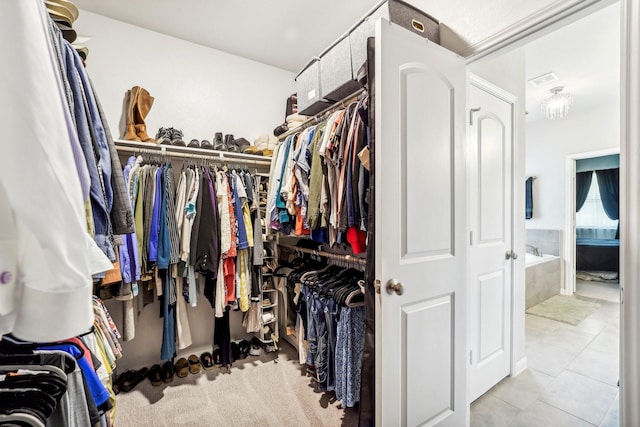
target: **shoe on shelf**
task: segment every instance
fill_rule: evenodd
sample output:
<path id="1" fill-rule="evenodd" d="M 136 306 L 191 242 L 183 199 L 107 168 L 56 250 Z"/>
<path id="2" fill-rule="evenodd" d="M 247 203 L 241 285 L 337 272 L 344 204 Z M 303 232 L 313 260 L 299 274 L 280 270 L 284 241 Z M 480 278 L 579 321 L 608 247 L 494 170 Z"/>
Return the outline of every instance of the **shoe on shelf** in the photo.
<path id="1" fill-rule="evenodd" d="M 233 134 L 226 134 L 224 138 L 224 147 L 225 147 L 224 151 L 237 152 L 237 147 L 233 144 L 234 138 Z"/>
<path id="2" fill-rule="evenodd" d="M 188 376 L 189 370 L 189 364 L 186 358 L 182 357 L 175 364 L 176 375 L 180 378 L 184 378 Z"/>
<path id="3" fill-rule="evenodd" d="M 200 358 L 199 360 L 198 356 L 191 354 L 188 359 L 189 371 L 189 372 L 194 375 L 200 373 L 201 369 Z"/>
<path id="4" fill-rule="evenodd" d="M 139 89 L 134 110 L 134 115 L 135 131 L 138 138 L 143 142 L 156 142 L 147 133 L 145 120 L 153 104 L 154 99 L 145 88 L 135 86 L 132 90 L 137 88 Z"/>
<path id="5" fill-rule="evenodd" d="M 134 371 L 133 375 L 129 378 L 124 380 L 122 384 L 121 391 L 128 392 L 134 388 L 142 381 L 146 378 L 149 372 L 148 368 L 145 367 L 137 371 Z"/>
<path id="6" fill-rule="evenodd" d="M 264 298 L 263 301 L 263 308 L 270 307 L 272 304 L 269 298 Z"/>
<path id="7" fill-rule="evenodd" d="M 172 132 L 171 133 L 171 143 L 174 145 L 178 145 L 185 146 L 185 144 L 183 138 L 183 132 L 180 130 L 175 129 L 171 128 Z"/>
<path id="8" fill-rule="evenodd" d="M 201 354 L 200 359 L 202 365 L 204 369 L 208 371 L 214 368 L 214 363 L 212 354 L 209 352 L 205 352 Z"/>
<path id="9" fill-rule="evenodd" d="M 162 385 L 163 381 L 161 375 L 162 367 L 158 364 L 154 364 L 149 370 L 148 375 L 147 377 L 153 386 L 156 387 Z"/>
<path id="10" fill-rule="evenodd" d="M 187 146 L 193 148 L 201 148 L 201 146 L 200 141 L 199 141 L 196 139 L 192 139 Z"/>
<path id="11" fill-rule="evenodd" d="M 125 103 L 126 105 L 126 110 L 125 114 L 126 118 L 126 131 L 123 137 L 125 140 L 141 142 L 141 140 L 136 133 L 135 124 L 135 113 L 134 111 L 137 107 L 137 101 L 140 91 L 140 87 L 134 86 L 131 90 L 127 90 Z"/>
<path id="12" fill-rule="evenodd" d="M 206 149 L 212 149 L 214 148 L 212 144 L 208 140 L 204 139 L 203 139 L 201 143 L 201 148 Z"/>
<path id="13" fill-rule="evenodd" d="M 161 127 L 158 131 L 156 135 L 156 143 L 159 144 L 168 145 L 172 145 L 172 136 L 173 128 L 163 128 Z"/>
<path id="14" fill-rule="evenodd" d="M 172 362 L 168 361 L 163 364 L 161 371 L 161 377 L 163 382 L 165 383 L 169 383 L 173 381 L 175 373 L 175 368 Z"/>
<path id="15" fill-rule="evenodd" d="M 225 144 L 224 146 L 223 134 L 220 132 L 216 132 L 214 136 L 213 145 L 214 150 L 222 151 L 226 151 Z"/>
<path id="16" fill-rule="evenodd" d="M 240 137 L 242 138 L 234 139 L 233 144 L 238 148 L 238 152 L 244 153 L 247 148 L 251 146 L 250 142 L 244 138 Z"/>

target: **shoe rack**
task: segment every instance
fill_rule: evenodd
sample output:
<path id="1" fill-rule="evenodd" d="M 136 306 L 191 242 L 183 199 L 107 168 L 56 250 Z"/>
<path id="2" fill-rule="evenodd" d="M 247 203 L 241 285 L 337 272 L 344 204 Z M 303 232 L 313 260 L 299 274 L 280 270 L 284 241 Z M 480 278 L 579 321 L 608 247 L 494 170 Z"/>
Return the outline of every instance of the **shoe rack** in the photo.
<path id="1" fill-rule="evenodd" d="M 266 218 L 266 208 L 268 196 L 268 174 L 258 174 L 261 178 L 261 184 L 258 188 L 258 197 L 259 197 L 263 244 L 265 249 L 260 277 L 260 320 L 261 326 L 260 331 L 253 334 L 265 344 L 274 344 L 275 349 L 280 338 L 279 323 L 279 297 L 274 278 L 274 270 L 277 265 L 277 246 L 276 235 L 269 233 L 268 226 L 268 222 Z"/>

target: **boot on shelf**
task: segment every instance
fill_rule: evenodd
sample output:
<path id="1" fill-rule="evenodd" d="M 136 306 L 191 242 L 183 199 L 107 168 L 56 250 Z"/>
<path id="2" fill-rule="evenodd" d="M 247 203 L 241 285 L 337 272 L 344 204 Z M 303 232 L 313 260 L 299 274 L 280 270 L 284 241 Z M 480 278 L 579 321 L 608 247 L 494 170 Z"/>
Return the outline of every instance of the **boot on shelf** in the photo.
<path id="1" fill-rule="evenodd" d="M 147 134 L 145 120 L 153 104 L 154 99 L 146 89 L 136 86 L 133 89 L 138 89 L 138 95 L 135 106 L 134 111 L 135 132 L 138 138 L 144 142 L 154 142 L 156 141 Z"/>
<path id="2" fill-rule="evenodd" d="M 134 121 L 134 111 L 137 107 L 136 106 L 138 98 L 140 88 L 136 86 L 130 90 L 127 91 L 126 98 L 126 131 L 124 137 L 125 140 L 136 141 L 140 142 L 142 140 L 137 136 Z"/>

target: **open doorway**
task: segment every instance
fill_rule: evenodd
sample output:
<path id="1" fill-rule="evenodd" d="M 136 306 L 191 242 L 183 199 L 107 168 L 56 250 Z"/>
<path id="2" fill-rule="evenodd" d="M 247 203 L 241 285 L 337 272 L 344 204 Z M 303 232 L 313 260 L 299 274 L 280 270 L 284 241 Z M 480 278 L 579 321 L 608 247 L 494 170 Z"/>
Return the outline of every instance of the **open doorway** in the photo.
<path id="1" fill-rule="evenodd" d="M 577 160 L 586 157 L 586 153 L 611 154 L 619 151 L 620 141 L 620 58 L 620 5 L 615 3 L 518 48 L 525 59 L 526 85 L 525 166 L 525 178 L 529 178 L 530 217 L 525 226 L 526 256 L 524 300 L 525 304 L 525 349 L 527 369 L 500 382 L 471 406 L 471 425 L 618 425 L 618 400 L 620 304 L 614 289 L 598 289 L 596 282 L 579 282 L 579 291 L 575 294 L 576 239 L 575 224 L 575 171 Z M 540 105 L 558 87 L 573 95 L 573 103 L 565 117 L 548 120 Z M 566 171 L 569 160 L 574 168 L 572 176 Z M 515 288 L 516 301 L 519 293 Z"/>

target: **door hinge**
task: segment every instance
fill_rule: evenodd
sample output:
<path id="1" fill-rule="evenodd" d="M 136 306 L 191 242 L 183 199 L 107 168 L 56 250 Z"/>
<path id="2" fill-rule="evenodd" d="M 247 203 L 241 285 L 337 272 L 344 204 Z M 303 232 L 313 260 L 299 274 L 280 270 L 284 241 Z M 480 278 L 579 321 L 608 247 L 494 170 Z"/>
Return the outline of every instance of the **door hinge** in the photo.
<path id="1" fill-rule="evenodd" d="M 472 354 L 472 350 L 470 350 L 469 355 L 469 364 L 472 365 L 473 363 Z"/>
<path id="2" fill-rule="evenodd" d="M 469 243 L 471 247 L 473 244 L 473 233 L 471 230 L 469 233 Z"/>
<path id="3" fill-rule="evenodd" d="M 381 293 L 381 281 L 378 279 L 377 278 L 374 282 L 374 288 L 376 293 L 379 294 Z"/>

